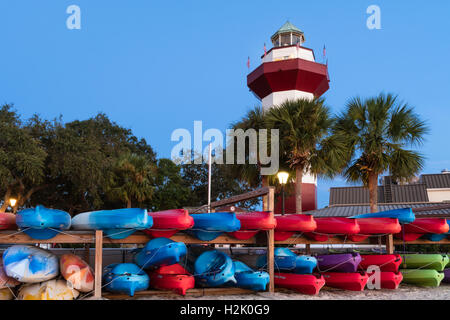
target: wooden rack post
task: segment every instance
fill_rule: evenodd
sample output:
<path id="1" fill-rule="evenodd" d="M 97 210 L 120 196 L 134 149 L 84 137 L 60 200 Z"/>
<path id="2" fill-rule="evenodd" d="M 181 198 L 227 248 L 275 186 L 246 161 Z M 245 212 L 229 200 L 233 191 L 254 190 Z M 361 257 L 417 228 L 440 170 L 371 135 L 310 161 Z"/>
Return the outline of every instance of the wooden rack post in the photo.
<path id="1" fill-rule="evenodd" d="M 102 269 L 103 247 L 103 231 L 99 230 L 96 230 L 95 235 L 95 280 L 94 297 L 97 298 L 101 298 L 102 296 Z"/>

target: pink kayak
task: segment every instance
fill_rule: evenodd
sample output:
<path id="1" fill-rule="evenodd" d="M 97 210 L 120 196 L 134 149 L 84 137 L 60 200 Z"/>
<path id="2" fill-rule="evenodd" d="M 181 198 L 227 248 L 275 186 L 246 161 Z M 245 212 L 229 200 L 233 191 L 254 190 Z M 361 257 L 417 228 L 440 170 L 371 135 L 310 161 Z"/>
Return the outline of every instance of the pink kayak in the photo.
<path id="1" fill-rule="evenodd" d="M 147 212 L 153 219 L 153 224 L 151 228 L 144 230 L 144 232 L 154 238 L 163 237 L 169 238 L 180 230 L 184 230 L 192 228 L 194 224 L 194 220 L 189 214 L 187 210 L 181 209 L 174 209 L 170 210 L 155 212 Z"/>
<path id="2" fill-rule="evenodd" d="M 276 215 L 277 224 L 275 230 L 275 241 L 283 241 L 288 239 L 296 233 L 306 233 L 314 231 L 317 227 L 317 223 L 312 215 L 300 214 L 289 214 L 285 215 Z"/>
<path id="3" fill-rule="evenodd" d="M 16 215 L 11 213 L 0 212 L 0 230 L 17 230 L 16 219 Z"/>

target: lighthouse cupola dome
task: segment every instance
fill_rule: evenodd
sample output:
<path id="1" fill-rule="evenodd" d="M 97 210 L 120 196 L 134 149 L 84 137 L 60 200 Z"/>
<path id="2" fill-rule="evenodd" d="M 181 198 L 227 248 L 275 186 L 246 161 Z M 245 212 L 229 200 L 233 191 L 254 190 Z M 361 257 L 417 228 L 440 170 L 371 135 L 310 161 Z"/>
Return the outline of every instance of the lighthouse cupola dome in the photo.
<path id="1" fill-rule="evenodd" d="M 270 38 L 274 47 L 280 47 L 285 46 L 298 45 L 296 44 L 302 45 L 305 41 L 304 33 L 288 21 Z"/>

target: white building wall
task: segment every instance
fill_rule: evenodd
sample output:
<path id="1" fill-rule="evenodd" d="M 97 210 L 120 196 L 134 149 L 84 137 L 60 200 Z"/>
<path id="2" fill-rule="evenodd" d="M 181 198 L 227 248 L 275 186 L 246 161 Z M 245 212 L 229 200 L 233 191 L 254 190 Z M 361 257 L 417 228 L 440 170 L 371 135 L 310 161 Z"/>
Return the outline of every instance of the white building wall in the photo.
<path id="1" fill-rule="evenodd" d="M 286 90 L 288 91 L 283 91 L 275 92 L 267 96 L 262 99 L 262 104 L 263 110 L 267 110 L 273 106 L 275 106 L 279 105 L 285 101 L 289 99 L 289 100 L 293 100 L 301 98 L 307 99 L 311 100 L 314 99 L 314 94 L 306 92 L 295 90 Z"/>
<path id="2" fill-rule="evenodd" d="M 290 46 L 292 47 L 287 47 L 273 48 L 266 56 L 261 59 L 263 63 L 283 60 L 290 59 L 296 59 L 298 58 L 310 61 L 315 62 L 314 55 L 312 51 L 301 47 L 299 48 Z"/>
<path id="3" fill-rule="evenodd" d="M 427 189 L 428 197 L 430 202 L 440 202 L 449 201 L 450 203 L 450 188 L 438 188 L 434 189 Z"/>

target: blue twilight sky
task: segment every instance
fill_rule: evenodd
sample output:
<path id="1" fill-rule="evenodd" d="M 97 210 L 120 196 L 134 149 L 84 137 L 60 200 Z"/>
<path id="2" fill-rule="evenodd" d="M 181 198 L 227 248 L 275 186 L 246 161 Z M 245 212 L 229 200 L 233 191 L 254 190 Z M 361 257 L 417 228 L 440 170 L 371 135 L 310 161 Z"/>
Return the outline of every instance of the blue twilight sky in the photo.
<path id="1" fill-rule="evenodd" d="M 193 120 L 202 120 L 204 129 L 217 128 L 223 131 L 259 101 L 246 88 L 247 56 L 251 61 L 251 70 L 259 65 L 264 43 L 270 48 L 270 37 L 287 19 L 305 32 L 306 40 L 305 46 L 314 49 L 318 61 L 322 63 L 322 48 L 326 45 L 331 82 L 326 97 L 335 112 L 340 111 L 349 97 L 356 95 L 369 96 L 384 91 L 394 92 L 410 103 L 431 127 L 431 133 L 421 150 L 427 157 L 424 173 L 435 173 L 450 167 L 449 128 L 450 51 L 449 30 L 450 1 L 381 0 L 263 1 L 160 1 L 138 0 L 129 1 L 83 0 L 1 0 L 0 5 L 0 104 L 12 102 L 25 118 L 35 113 L 51 119 L 62 114 L 65 121 L 88 118 L 102 111 L 121 125 L 132 128 L 137 136 L 146 138 L 160 157 L 168 157 L 175 142 L 170 141 L 171 132 L 177 128 L 185 128 L 193 132 Z M 81 30 L 70 30 L 66 27 L 67 7 L 73 3 L 81 8 Z M 328 205 L 328 187 L 346 185 L 341 177 L 331 181 L 318 181 L 319 208 Z M 367 9 L 373 3 L 381 8 L 381 30 L 370 30 L 366 27 Z"/>

